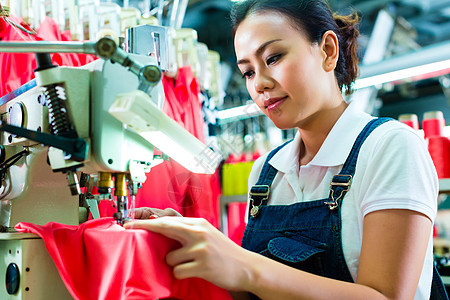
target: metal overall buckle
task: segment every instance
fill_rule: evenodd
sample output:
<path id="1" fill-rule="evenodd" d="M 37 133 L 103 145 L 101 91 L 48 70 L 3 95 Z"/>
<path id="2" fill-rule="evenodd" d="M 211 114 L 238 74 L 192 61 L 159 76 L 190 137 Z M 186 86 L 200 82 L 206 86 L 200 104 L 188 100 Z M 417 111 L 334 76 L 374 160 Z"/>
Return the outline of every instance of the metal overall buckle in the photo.
<path id="1" fill-rule="evenodd" d="M 333 210 L 337 208 L 339 204 L 338 202 L 343 196 L 344 192 L 348 191 L 351 185 L 352 181 L 352 176 L 350 175 L 334 175 L 330 183 L 330 185 L 329 189 L 331 192 L 330 196 L 332 200 L 333 201 L 327 201 L 323 203 L 329 206 L 327 207 L 331 210 Z M 344 187 L 340 192 L 339 196 L 336 199 L 334 194 L 335 190 L 332 186 L 339 186 Z M 346 180 L 346 182 L 345 183 L 342 179 Z"/>
<path id="2" fill-rule="evenodd" d="M 259 209 L 263 202 L 263 201 L 268 199 L 270 191 L 270 186 L 266 185 L 254 185 L 251 189 L 249 193 L 250 198 L 251 202 L 251 207 L 250 214 L 252 217 L 256 217 L 259 213 Z M 263 188 L 266 190 L 263 192 L 252 192 L 253 188 Z M 259 200 L 259 204 L 255 204 L 255 200 Z M 258 199 L 254 199 L 254 197 L 256 198 Z"/>

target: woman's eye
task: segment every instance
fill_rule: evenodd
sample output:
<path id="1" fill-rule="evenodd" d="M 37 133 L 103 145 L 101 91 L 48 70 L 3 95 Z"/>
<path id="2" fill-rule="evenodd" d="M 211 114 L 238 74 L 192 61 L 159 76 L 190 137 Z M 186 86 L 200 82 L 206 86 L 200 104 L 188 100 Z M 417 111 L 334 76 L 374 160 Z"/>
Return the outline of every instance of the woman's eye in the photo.
<path id="1" fill-rule="evenodd" d="M 266 62 L 267 65 L 270 65 L 277 62 L 281 57 L 281 54 L 277 55 L 275 55 L 268 58 Z"/>
<path id="2" fill-rule="evenodd" d="M 251 78 L 254 72 L 252 71 L 246 71 L 248 72 L 244 72 L 242 78 L 246 78 L 247 79 Z"/>

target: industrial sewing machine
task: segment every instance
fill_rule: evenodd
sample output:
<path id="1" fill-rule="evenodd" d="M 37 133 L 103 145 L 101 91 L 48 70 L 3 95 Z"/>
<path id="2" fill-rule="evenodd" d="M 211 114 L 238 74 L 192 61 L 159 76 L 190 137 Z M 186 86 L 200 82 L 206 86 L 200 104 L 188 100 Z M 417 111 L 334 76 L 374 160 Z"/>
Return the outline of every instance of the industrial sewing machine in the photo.
<path id="1" fill-rule="evenodd" d="M 162 158 L 154 154 L 155 147 L 185 166 L 188 170 L 198 173 L 213 173 L 221 158 L 162 112 L 164 93 L 161 82 L 161 54 L 148 56 L 128 53 L 121 49 L 110 38 L 103 38 L 96 42 L 74 42 L 58 43 L 42 42 L 20 43 L 0 43 L 0 52 L 35 52 L 38 64 L 36 79 L 0 99 L 1 129 L 0 164 L 0 223 L 5 232 L 0 234 L 0 282 L 6 282 L 6 287 L 0 288 L 0 299 L 71 299 L 42 241 L 34 235 L 13 232 L 13 226 L 19 222 L 43 224 L 51 221 L 74 225 L 87 219 L 88 211 L 94 218 L 98 217 L 97 202 L 103 199 L 113 199 L 118 207 L 114 217 L 119 224 L 133 217 L 134 197 L 152 167 L 162 162 Z M 51 52 L 93 53 L 101 58 L 81 68 L 53 66 L 49 56 Z M 158 33 L 158 43 L 164 43 L 164 37 Z M 93 186 L 98 189 L 97 195 L 92 192 Z"/>

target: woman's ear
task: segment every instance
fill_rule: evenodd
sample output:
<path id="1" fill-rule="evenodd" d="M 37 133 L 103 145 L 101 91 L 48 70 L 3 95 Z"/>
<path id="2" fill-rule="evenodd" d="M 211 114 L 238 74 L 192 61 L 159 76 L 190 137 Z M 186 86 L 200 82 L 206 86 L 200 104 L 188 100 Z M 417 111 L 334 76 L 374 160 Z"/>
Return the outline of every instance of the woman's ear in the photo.
<path id="1" fill-rule="evenodd" d="M 339 44 L 337 36 L 332 30 L 327 30 L 323 35 L 322 40 L 320 44 L 320 48 L 322 52 L 323 59 L 323 67 L 326 72 L 330 72 L 334 70 L 337 64 L 339 56 Z"/>

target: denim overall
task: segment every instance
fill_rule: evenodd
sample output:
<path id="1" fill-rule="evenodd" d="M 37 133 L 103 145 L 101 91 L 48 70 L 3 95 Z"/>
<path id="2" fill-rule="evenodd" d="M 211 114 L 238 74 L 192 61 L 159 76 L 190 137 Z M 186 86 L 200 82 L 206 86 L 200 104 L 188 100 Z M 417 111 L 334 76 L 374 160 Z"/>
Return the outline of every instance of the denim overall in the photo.
<path id="1" fill-rule="evenodd" d="M 349 155 L 340 173 L 334 176 L 330 184 L 330 193 L 328 198 L 319 200 L 297 203 L 289 205 L 267 205 L 270 191 L 270 187 L 277 172 L 268 162 L 276 153 L 290 141 L 271 151 L 264 164 L 258 182 L 250 189 L 250 205 L 249 218 L 242 242 L 242 247 L 251 251 L 256 252 L 297 269 L 321 276 L 343 281 L 354 282 L 345 260 L 342 247 L 341 230 L 342 226 L 340 209 L 344 196 L 351 186 L 352 178 L 355 172 L 358 154 L 363 142 L 376 127 L 392 119 L 386 118 L 378 118 L 370 121 L 361 132 L 357 138 Z M 431 299 L 448 299 L 441 278 L 434 267 Z M 252 299 L 259 299 L 254 295 L 250 295 Z"/>

